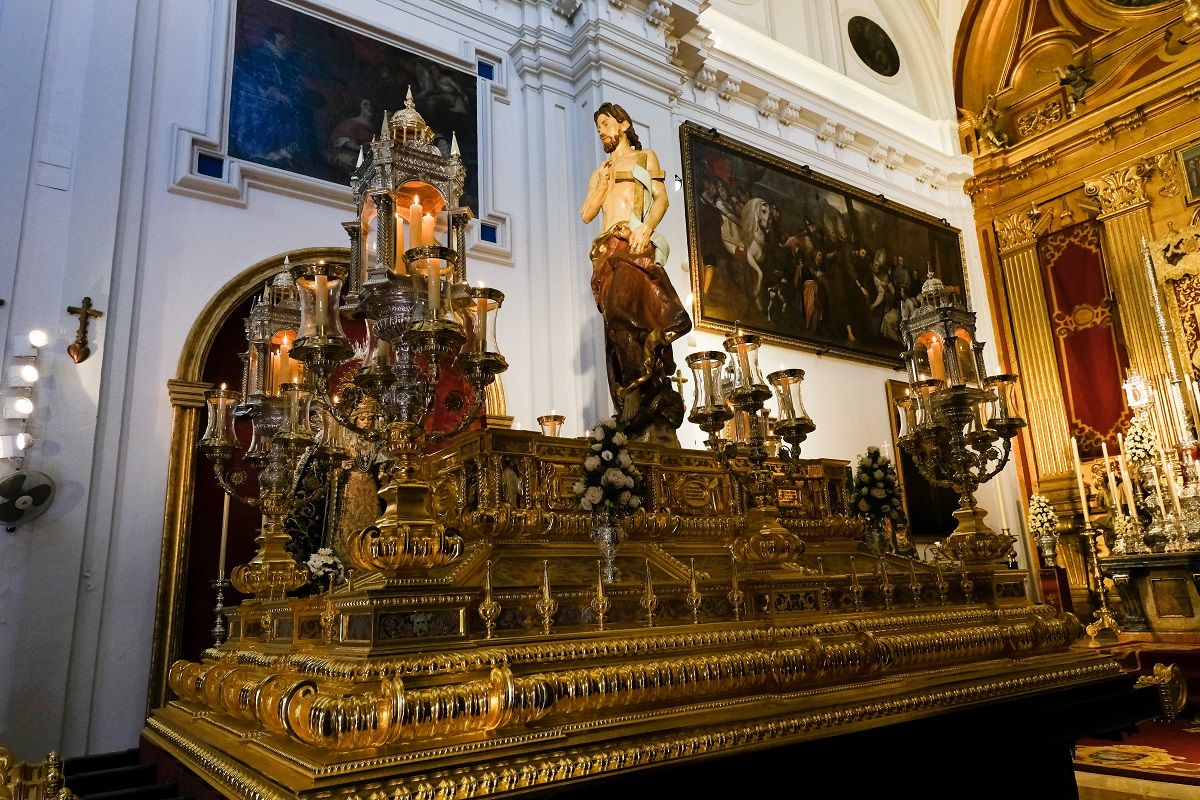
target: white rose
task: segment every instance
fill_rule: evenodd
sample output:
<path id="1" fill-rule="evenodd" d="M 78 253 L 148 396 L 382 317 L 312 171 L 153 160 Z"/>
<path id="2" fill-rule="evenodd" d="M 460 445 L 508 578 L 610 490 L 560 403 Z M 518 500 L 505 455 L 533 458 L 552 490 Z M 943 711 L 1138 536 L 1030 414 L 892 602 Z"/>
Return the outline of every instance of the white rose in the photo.
<path id="1" fill-rule="evenodd" d="M 627 451 L 622 451 L 618 457 L 618 463 L 621 467 L 626 468 L 630 467 L 632 464 L 632 459 Z"/>
<path id="2" fill-rule="evenodd" d="M 584 468 L 590 472 L 599 468 L 600 464 L 600 459 L 596 456 L 589 456 L 584 461 Z"/>
<path id="3" fill-rule="evenodd" d="M 598 442 L 591 445 L 591 450 L 598 452 L 602 450 L 604 446 Z"/>
<path id="4" fill-rule="evenodd" d="M 612 442 L 614 445 L 619 447 L 624 445 L 627 441 L 626 435 L 619 431 L 613 435 Z"/>
<path id="5" fill-rule="evenodd" d="M 584 496 L 584 500 L 593 504 L 599 503 L 603 498 L 603 492 L 601 488 L 597 486 L 592 486 L 587 489 Z"/>
<path id="6" fill-rule="evenodd" d="M 578 496 L 583 494 L 586 490 L 586 485 L 581 481 L 579 481 L 574 484 L 573 489 L 574 494 Z"/>
<path id="7" fill-rule="evenodd" d="M 625 490 L 620 493 L 619 498 L 620 502 L 624 504 L 628 504 L 632 496 L 632 492 Z"/>
<path id="8" fill-rule="evenodd" d="M 618 487 L 623 486 L 625 481 L 626 477 L 621 471 L 615 468 L 610 468 L 604 472 L 600 482 L 605 486 Z"/>
<path id="9" fill-rule="evenodd" d="M 607 462 L 613 460 L 613 454 L 610 450 L 605 450 L 600 454 L 602 459 Z"/>
<path id="10" fill-rule="evenodd" d="M 642 503 L 641 498 L 636 495 L 632 495 L 630 500 L 629 505 L 634 508 L 638 508 Z"/>
<path id="11" fill-rule="evenodd" d="M 592 438 L 598 441 L 603 441 L 605 437 L 605 433 L 603 428 L 598 425 L 593 429 L 592 434 Z"/>
<path id="12" fill-rule="evenodd" d="M 580 500 L 580 508 L 585 511 L 591 511 L 594 505 L 585 498 Z"/>
<path id="13" fill-rule="evenodd" d="M 635 482 L 632 476 L 625 476 L 624 481 L 624 485 L 629 488 L 631 488 L 634 486 Z"/>

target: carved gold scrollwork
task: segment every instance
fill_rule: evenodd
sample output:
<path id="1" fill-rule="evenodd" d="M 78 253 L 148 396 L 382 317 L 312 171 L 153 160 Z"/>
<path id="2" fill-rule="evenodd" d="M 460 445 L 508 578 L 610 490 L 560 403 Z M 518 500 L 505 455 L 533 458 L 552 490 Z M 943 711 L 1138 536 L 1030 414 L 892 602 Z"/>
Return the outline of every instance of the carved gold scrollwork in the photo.
<path id="1" fill-rule="evenodd" d="M 1060 100 L 1050 100 L 1038 108 L 1025 113 L 1018 117 L 1017 122 L 1018 133 L 1023 137 L 1036 134 L 1063 119 L 1063 109 Z"/>
<path id="2" fill-rule="evenodd" d="M 1006 218 L 995 220 L 995 230 L 1001 253 L 1033 245 L 1036 241 L 1038 230 L 1038 223 L 1041 218 L 1041 214 L 1032 208 L 1014 214 Z"/>
<path id="3" fill-rule="evenodd" d="M 1145 191 L 1146 165 L 1140 162 L 1084 182 L 1084 191 L 1087 196 L 1096 198 L 1100 204 L 1102 214 L 1107 215 L 1127 210 L 1135 206 L 1148 202 Z"/>

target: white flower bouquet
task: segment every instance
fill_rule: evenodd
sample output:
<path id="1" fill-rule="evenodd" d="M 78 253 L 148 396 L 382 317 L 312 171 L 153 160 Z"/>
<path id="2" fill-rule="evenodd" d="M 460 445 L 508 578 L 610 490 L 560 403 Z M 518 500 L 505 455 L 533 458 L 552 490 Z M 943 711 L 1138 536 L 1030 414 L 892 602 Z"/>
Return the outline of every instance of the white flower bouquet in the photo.
<path id="1" fill-rule="evenodd" d="M 631 514 L 643 504 L 641 493 L 642 475 L 634 464 L 626 446 L 628 440 L 614 416 L 598 423 L 591 432 L 589 449 L 581 464 L 581 478 L 574 486 L 574 492 L 578 500 L 580 509 L 590 511 L 604 510 L 621 514 Z"/>
<path id="2" fill-rule="evenodd" d="M 852 508 L 854 514 L 876 523 L 889 519 L 895 526 L 905 521 L 896 470 L 890 458 L 882 453 L 879 447 L 873 445 L 868 447 L 866 454 L 860 457 L 854 474 Z"/>
<path id="3" fill-rule="evenodd" d="M 1130 464 L 1137 468 L 1156 463 L 1158 456 L 1158 445 L 1157 438 L 1151 426 L 1147 414 L 1139 412 L 1134 416 L 1129 425 L 1124 439 L 1125 449 L 1125 455 Z"/>
<path id="4" fill-rule="evenodd" d="M 1044 495 L 1034 494 L 1030 496 L 1027 520 L 1028 528 L 1035 538 L 1040 539 L 1053 536 L 1057 533 L 1058 525 L 1058 520 L 1051 503 Z"/>
<path id="5" fill-rule="evenodd" d="M 331 580 L 334 575 L 340 581 L 345 579 L 345 568 L 341 561 L 333 552 L 331 548 L 319 548 L 315 553 L 311 554 L 306 563 L 307 567 L 315 580 L 327 579 Z"/>

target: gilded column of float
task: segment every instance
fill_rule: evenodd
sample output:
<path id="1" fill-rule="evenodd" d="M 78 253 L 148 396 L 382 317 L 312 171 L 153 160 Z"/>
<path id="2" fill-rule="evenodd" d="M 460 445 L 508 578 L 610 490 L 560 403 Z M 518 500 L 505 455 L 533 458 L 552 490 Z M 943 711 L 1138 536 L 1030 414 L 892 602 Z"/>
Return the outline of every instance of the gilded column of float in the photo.
<path id="1" fill-rule="evenodd" d="M 1047 306 L 1036 249 L 1037 227 L 1041 215 L 1034 211 L 1024 211 L 996 221 L 995 226 L 1018 354 L 1020 379 L 1027 399 L 1027 414 L 1038 476 L 1066 473 L 1070 470 L 1068 433 L 1069 429 L 1055 354 L 1055 342 L 1046 311 Z"/>
<path id="2" fill-rule="evenodd" d="M 151 678 L 148 695 L 151 708 L 164 704 L 169 696 L 165 680 L 166 667 L 175 656 L 180 626 L 171 618 L 183 612 L 182 596 L 189 538 L 185 533 L 190 527 L 191 502 L 194 489 L 194 445 L 199 435 L 200 412 L 205 406 L 205 392 L 212 388 L 212 383 L 170 379 L 167 383 L 175 418 L 172 427 L 163 528 L 163 545 L 160 555 L 157 613 L 160 617 L 155 624 L 156 635 L 153 644 Z M 164 637 L 156 632 L 174 632 Z"/>
<path id="3" fill-rule="evenodd" d="M 1145 193 L 1145 165 L 1138 163 L 1089 180 L 1084 185 L 1085 194 L 1097 198 L 1102 212 L 1097 218 L 1103 225 L 1106 266 L 1112 290 L 1117 297 L 1117 309 L 1128 348 L 1131 367 L 1149 378 L 1170 374 L 1154 312 L 1152 300 L 1156 287 L 1148 280 L 1143 260 L 1142 239 L 1152 239 L 1148 200 Z"/>

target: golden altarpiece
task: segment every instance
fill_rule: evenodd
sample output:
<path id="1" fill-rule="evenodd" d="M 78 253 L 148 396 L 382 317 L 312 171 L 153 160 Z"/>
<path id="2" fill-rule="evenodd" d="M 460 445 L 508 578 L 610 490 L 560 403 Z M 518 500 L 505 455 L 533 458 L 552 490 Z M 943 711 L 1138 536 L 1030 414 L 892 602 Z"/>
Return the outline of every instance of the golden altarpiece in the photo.
<path id="1" fill-rule="evenodd" d="M 1187 333 L 1195 327 L 1193 304 L 1178 267 L 1162 256 L 1185 240 L 1198 211 L 1196 185 L 1183 156 L 1200 134 L 1196 111 L 1200 74 L 1196 46 L 1200 9 L 1193 0 L 1133 4 L 1084 0 L 1002 0 L 968 3 L 954 54 L 962 149 L 975 157 L 975 175 L 968 181 L 993 307 L 1008 311 L 997 315 L 1000 361 L 1018 371 L 1031 426 L 1018 451 L 1025 489 L 1050 497 L 1061 520 L 1057 564 L 1066 571 L 1072 601 L 1081 616 L 1107 600 L 1128 601 L 1128 569 L 1111 576 L 1096 563 L 1120 554 L 1107 552 L 1115 537 L 1082 535 L 1080 499 L 1072 466 L 1071 435 L 1092 436 L 1094 446 L 1114 431 L 1087 431 L 1077 412 L 1088 399 L 1080 387 L 1090 378 L 1119 396 L 1121 381 L 1136 373 L 1147 380 L 1156 399 L 1147 410 L 1187 503 L 1197 493 L 1198 477 L 1194 472 L 1197 406 L 1189 381 L 1196 374 Z M 1102 261 L 1107 297 L 1058 309 L 1050 271 L 1057 241 L 1073 236 Z M 1126 374 L 1073 372 L 1063 357 L 1065 339 L 1080 330 L 1112 325 Z M 1089 510 L 1103 520 L 1112 506 L 1097 453 L 1084 459 Z M 1133 603 L 1121 603 L 1135 618 L 1122 621 L 1122 638 L 1140 628 Z M 1135 409 L 1123 401 L 1125 426 Z"/>
<path id="2" fill-rule="evenodd" d="M 777 784 L 792 757 L 809 757 L 833 770 L 865 758 L 879 773 L 841 776 L 869 789 L 896 784 L 902 766 L 917 758 L 938 761 L 937 780 L 979 780 L 978 757 L 999 769 L 999 747 L 1042 761 L 1047 791 L 1073 786 L 1068 748 L 1073 738 L 1178 709 L 1177 678 L 1138 684 L 1112 660 L 1081 644 L 1078 618 L 1030 600 L 1027 573 L 1006 565 L 1009 538 L 991 530 L 970 498 L 974 477 L 963 478 L 967 529 L 930 563 L 866 549 L 861 520 L 849 514 L 846 462 L 799 455 L 810 420 L 800 415 L 799 369 L 778 372 L 798 412 L 788 448 L 766 455 L 761 441 L 711 452 L 633 443 L 628 447 L 645 480 L 645 506 L 627 520 L 608 571 L 572 489 L 590 442 L 478 424 L 506 362 L 494 336 L 503 294 L 468 282 L 464 234 L 470 212 L 457 206 L 464 170 L 456 152 L 442 158 L 412 103 L 391 117 L 353 176 L 358 217 L 346 225 L 350 248 L 299 251 L 253 266 L 208 306 L 195 328 L 171 392 L 175 415 L 163 555 L 156 689 L 143 740 L 223 796 L 242 798 L 456 798 L 615 790 L 625 778 L 698 797 Z M 188 548 L 188 499 L 207 458 L 224 490 L 262 511 L 256 555 L 229 575 L 247 600 L 222 610 L 229 623 L 199 661 L 177 660 L 182 571 Z M 337 534 L 335 549 L 353 569 L 350 579 L 304 597 L 294 593 L 308 578 L 287 548 L 286 518 L 310 493 L 336 493 L 362 453 L 379 468 L 380 515 L 371 525 Z M 1017 430 L 982 371 L 981 346 L 964 332 L 965 356 L 947 347 L 945 403 L 967 410 L 960 426 L 985 444 Z M 242 390 L 201 384 L 198 371 L 214 330 L 253 285 L 273 307 L 253 319 Z M 737 396 L 763 402 L 753 337 L 734 335 L 724 345 L 753 385 Z M 429 424 L 438 384 L 452 378 L 464 388 L 461 414 L 444 428 Z M 366 342 L 355 352 L 342 330 L 341 317 L 366 319 Z M 930 310 L 928 324 L 970 325 L 973 314 Z M 994 778 L 1015 788 L 1031 779 L 1027 772 Z M 711 395 L 699 394 L 693 408 L 713 408 Z M 302 463 L 318 478 L 311 486 L 299 476 Z M 714 438 L 723 426 L 715 413 L 707 421 Z M 890 743 L 860 738 L 882 731 Z"/>

